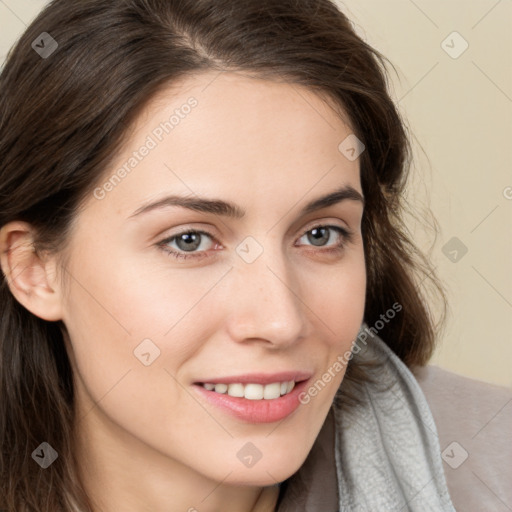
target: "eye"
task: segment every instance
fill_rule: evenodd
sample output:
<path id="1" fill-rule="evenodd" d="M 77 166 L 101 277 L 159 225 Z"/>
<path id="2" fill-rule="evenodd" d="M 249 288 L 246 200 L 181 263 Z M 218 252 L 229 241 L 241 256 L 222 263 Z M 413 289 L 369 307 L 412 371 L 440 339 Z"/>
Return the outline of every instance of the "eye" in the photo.
<path id="1" fill-rule="evenodd" d="M 176 234 L 161 241 L 156 244 L 158 247 L 169 255 L 177 259 L 187 259 L 191 258 L 200 259 L 208 256 L 207 249 L 201 244 L 206 237 L 213 241 L 217 241 L 213 235 L 207 231 L 190 229 Z M 315 247 L 324 247 L 333 238 L 332 234 L 336 233 L 339 239 L 332 247 L 312 252 L 331 253 L 338 253 L 344 250 L 346 244 L 352 242 L 353 236 L 352 232 L 340 226 L 332 225 L 317 225 L 304 233 L 299 239 L 300 240 L 305 237 Z M 176 249 L 169 249 L 170 244 L 175 244 Z M 218 243 L 214 245 L 217 249 L 223 247 Z M 201 246 L 203 250 L 198 250 Z"/>
<path id="2" fill-rule="evenodd" d="M 308 241 L 312 243 L 316 247 L 322 247 L 333 238 L 336 238 L 331 236 L 333 232 L 337 234 L 339 239 L 332 248 L 320 251 L 329 253 L 342 251 L 347 243 L 351 242 L 353 238 L 353 234 L 348 230 L 339 226 L 333 225 L 316 225 L 305 233 L 301 238 L 306 237 Z"/>
<path id="3" fill-rule="evenodd" d="M 163 240 L 157 244 L 161 249 L 177 259 L 200 258 L 207 256 L 204 249 L 198 253 L 192 252 L 197 250 L 201 245 L 203 237 L 207 237 L 213 240 L 215 240 L 212 234 L 201 230 L 187 230 Z M 178 251 L 168 249 L 169 243 L 176 243 Z M 194 254 L 188 254 L 186 253 L 193 253 Z"/>

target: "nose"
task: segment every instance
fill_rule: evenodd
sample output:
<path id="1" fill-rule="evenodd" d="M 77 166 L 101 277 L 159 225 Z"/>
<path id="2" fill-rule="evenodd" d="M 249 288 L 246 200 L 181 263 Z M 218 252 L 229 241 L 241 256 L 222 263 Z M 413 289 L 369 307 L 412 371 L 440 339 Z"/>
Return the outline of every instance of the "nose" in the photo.
<path id="1" fill-rule="evenodd" d="M 290 263 L 280 249 L 270 251 L 267 247 L 262 254 L 252 263 L 245 262 L 242 258 L 236 260 L 229 277 L 227 328 L 232 339 L 238 342 L 246 343 L 250 341 L 264 343 L 267 347 L 276 349 L 288 347 L 306 336 L 307 318 L 306 309 L 300 288 L 300 281 Z"/>

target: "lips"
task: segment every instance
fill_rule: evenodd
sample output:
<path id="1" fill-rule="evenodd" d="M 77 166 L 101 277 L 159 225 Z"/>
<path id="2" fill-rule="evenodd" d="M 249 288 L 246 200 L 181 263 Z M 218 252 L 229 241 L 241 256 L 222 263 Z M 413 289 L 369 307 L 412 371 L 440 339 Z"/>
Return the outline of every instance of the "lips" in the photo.
<path id="1" fill-rule="evenodd" d="M 247 374 L 243 375 L 208 378 L 201 382 L 195 382 L 193 387 L 202 399 L 241 420 L 253 423 L 266 423 L 279 421 L 287 417 L 298 408 L 300 404 L 298 397 L 314 372 L 300 371 L 289 371 L 271 374 Z"/>

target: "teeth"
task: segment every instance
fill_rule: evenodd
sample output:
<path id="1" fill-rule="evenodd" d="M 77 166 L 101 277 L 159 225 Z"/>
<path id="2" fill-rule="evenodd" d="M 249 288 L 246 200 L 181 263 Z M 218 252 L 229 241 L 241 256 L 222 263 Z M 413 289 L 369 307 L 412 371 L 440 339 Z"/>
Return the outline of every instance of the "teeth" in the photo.
<path id="1" fill-rule="evenodd" d="M 237 397 L 244 397 L 244 387 L 242 384 L 236 383 L 234 384 L 229 384 L 227 392 L 230 396 Z"/>
<path id="2" fill-rule="evenodd" d="M 274 383 L 272 384 L 266 385 L 263 389 L 263 398 L 266 399 L 272 399 L 279 398 L 280 396 L 280 390 L 281 386 L 280 383 Z"/>
<path id="3" fill-rule="evenodd" d="M 263 399 L 264 393 L 264 386 L 260 384 L 246 384 L 244 387 L 244 398 L 252 400 L 259 400 Z"/>
<path id="4" fill-rule="evenodd" d="M 295 385 L 295 381 L 288 381 L 284 382 L 279 382 L 263 385 L 254 383 L 244 384 L 238 383 L 228 384 L 230 385 L 219 383 L 218 384 L 208 383 L 202 384 L 205 389 L 219 393 L 235 397 L 243 397 L 250 400 L 259 400 L 264 399 L 268 400 L 278 398 L 283 395 L 290 393 L 293 389 Z"/>

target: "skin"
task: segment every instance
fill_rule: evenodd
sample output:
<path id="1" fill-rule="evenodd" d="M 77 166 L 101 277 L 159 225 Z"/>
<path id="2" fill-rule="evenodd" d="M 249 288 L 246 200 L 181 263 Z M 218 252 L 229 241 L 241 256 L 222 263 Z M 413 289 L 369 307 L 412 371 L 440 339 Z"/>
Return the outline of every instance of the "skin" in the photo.
<path id="1" fill-rule="evenodd" d="M 321 377 L 340 355 L 351 349 L 363 319 L 366 277 L 361 226 L 363 203 L 350 199 L 304 216 L 298 216 L 303 205 L 346 184 L 361 192 L 359 160 L 349 161 L 337 147 L 352 132 L 326 100 L 302 86 L 265 81 L 233 73 L 203 73 L 173 85 L 151 100 L 105 176 L 106 180 L 140 147 L 155 128 L 193 95 L 199 103 L 134 169 L 101 200 L 91 195 L 78 215 L 65 253 L 40 256 L 28 249 L 34 230 L 24 222 L 12 222 L 0 230 L 1 263 L 14 296 L 32 313 L 47 320 L 62 320 L 70 336 L 66 341 L 74 373 L 77 402 L 77 448 L 86 488 L 102 512 L 123 512 L 216 511 L 230 512 L 274 510 L 278 489 L 273 485 L 291 476 L 304 462 L 321 428 L 345 372 L 345 367 L 312 399 L 281 422 L 257 424 L 243 421 L 192 396 L 192 383 L 204 377 L 300 369 L 313 371 L 312 384 Z M 171 193 L 219 198 L 236 203 L 248 212 L 242 220 L 171 207 L 129 218 L 141 205 Z M 208 230 L 214 238 L 203 237 L 197 250 L 207 257 L 177 260 L 156 244 L 189 228 Z M 307 234 L 316 224 L 340 226 L 353 232 L 353 238 L 338 254 L 325 251 L 344 239 L 332 229 L 323 245 L 315 246 Z M 134 356 L 134 350 L 147 337 L 160 349 L 160 355 L 147 367 Z M 263 253 L 249 265 L 235 249 L 249 235 L 263 247 Z M 248 469 L 236 454 L 250 440 L 262 454 L 260 461 Z M 183 253 L 185 245 L 173 241 L 166 247 Z"/>

